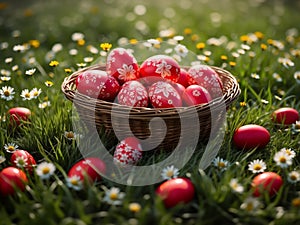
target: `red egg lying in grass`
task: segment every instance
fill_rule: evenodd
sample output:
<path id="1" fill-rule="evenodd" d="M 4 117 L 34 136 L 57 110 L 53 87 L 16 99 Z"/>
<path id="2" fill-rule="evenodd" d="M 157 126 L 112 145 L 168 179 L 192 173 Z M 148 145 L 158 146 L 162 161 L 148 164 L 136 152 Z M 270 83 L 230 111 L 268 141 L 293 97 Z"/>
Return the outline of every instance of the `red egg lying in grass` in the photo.
<path id="1" fill-rule="evenodd" d="M 254 177 L 252 181 L 253 195 L 256 197 L 258 197 L 264 194 L 264 193 L 268 193 L 270 197 L 274 196 L 280 189 L 283 184 L 283 180 L 282 180 L 281 176 L 274 172 L 264 172 Z"/>
<path id="2" fill-rule="evenodd" d="M 119 143 L 116 147 L 113 158 L 114 158 L 114 164 L 122 166 L 135 165 L 141 160 L 142 156 L 142 148 L 140 143 L 138 139 L 134 137 L 127 137 Z"/>
<path id="3" fill-rule="evenodd" d="M 191 181 L 187 178 L 173 178 L 173 179 L 166 181 L 159 186 L 156 190 L 156 194 L 163 200 L 164 205 L 168 208 L 173 207 L 181 203 L 189 203 L 193 199 L 195 194 L 195 190 L 194 186 Z"/>
<path id="4" fill-rule="evenodd" d="M 13 166 L 18 168 L 23 169 L 29 172 L 30 173 L 32 173 L 35 166 L 36 166 L 36 162 L 32 155 L 28 152 L 24 150 L 16 150 L 12 155 L 10 161 Z"/>
<path id="5" fill-rule="evenodd" d="M 93 98 L 97 98 L 106 101 L 113 101 L 119 92 L 120 86 L 118 82 L 114 77 L 110 76 L 109 77 L 105 71 L 97 70 L 88 70 L 78 75 L 78 76 L 76 80 L 76 84 L 78 92 Z"/>
<path id="6" fill-rule="evenodd" d="M 233 141 L 236 147 L 240 149 L 248 150 L 256 148 L 262 148 L 266 146 L 269 142 L 270 140 L 270 134 L 267 129 L 261 126 L 253 124 L 248 124 L 250 125 L 245 125 L 238 128 L 235 132 L 233 136 Z"/>
<path id="7" fill-rule="evenodd" d="M 105 174 L 106 170 L 106 168 L 105 164 L 101 159 L 93 157 L 88 157 L 78 162 L 72 166 L 68 173 L 68 177 L 70 178 L 74 176 L 75 176 L 79 177 L 81 181 L 86 181 L 90 183 L 101 180 L 102 179 L 101 174 Z"/>
<path id="8" fill-rule="evenodd" d="M 139 76 L 139 67 L 135 58 L 130 52 L 123 48 L 118 48 L 111 50 L 107 58 L 106 69 L 107 73 L 112 76 L 114 77 L 122 84 L 127 81 L 134 80 L 136 80 Z"/>
<path id="9" fill-rule="evenodd" d="M 22 122 L 27 121 L 28 121 L 31 115 L 31 111 L 27 108 L 23 107 L 17 107 L 9 109 L 8 113 L 10 117 L 10 123 L 17 126 L 21 124 Z"/>
<path id="10" fill-rule="evenodd" d="M 28 180 L 26 174 L 20 169 L 13 167 L 5 167 L 0 173 L 0 193 L 2 196 L 6 196 L 13 195 L 19 190 L 20 191 L 24 191 L 25 189 L 25 187 L 28 182 Z"/>
<path id="11" fill-rule="evenodd" d="M 299 115 L 298 111 L 293 108 L 285 107 L 284 108 L 280 108 L 276 110 L 272 113 L 272 120 L 277 123 L 281 124 L 290 125 L 294 123 L 299 120 Z"/>

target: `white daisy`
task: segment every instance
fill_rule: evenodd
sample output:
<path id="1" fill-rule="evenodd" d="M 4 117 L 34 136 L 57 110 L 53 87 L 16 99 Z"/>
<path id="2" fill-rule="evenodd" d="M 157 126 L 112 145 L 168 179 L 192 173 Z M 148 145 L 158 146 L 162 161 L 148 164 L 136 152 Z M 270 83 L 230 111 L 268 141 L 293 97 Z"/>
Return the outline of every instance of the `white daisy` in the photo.
<path id="1" fill-rule="evenodd" d="M 122 204 L 122 201 L 125 196 L 125 193 L 121 192 L 120 193 L 120 189 L 115 187 L 113 187 L 105 191 L 105 197 L 103 198 L 103 202 L 104 201 L 109 204 L 114 205 L 118 205 Z"/>
<path id="2" fill-rule="evenodd" d="M 291 129 L 293 134 L 295 134 L 300 133 L 300 121 L 296 121 L 293 125 L 292 123 L 292 128 Z"/>
<path id="3" fill-rule="evenodd" d="M 77 191 L 81 190 L 83 187 L 83 183 L 80 177 L 76 175 L 69 177 L 66 179 L 67 185 L 68 187 L 73 189 Z"/>
<path id="4" fill-rule="evenodd" d="M 31 68 L 33 69 L 26 70 L 25 73 L 26 75 L 31 76 L 35 73 L 36 69 L 37 68 Z"/>
<path id="5" fill-rule="evenodd" d="M 14 93 L 14 88 L 13 88 L 9 86 L 5 86 L 0 89 L 0 94 L 1 98 L 7 100 L 5 101 L 9 101 L 13 99 L 14 97 L 15 91 Z"/>
<path id="6" fill-rule="evenodd" d="M 291 183 L 296 183 L 300 181 L 300 173 L 297 171 L 292 171 L 288 173 L 288 177 L 287 180 Z"/>
<path id="7" fill-rule="evenodd" d="M 248 170 L 249 170 L 253 173 L 260 173 L 265 171 L 266 169 L 266 165 L 264 161 L 259 159 L 255 159 L 257 160 L 254 160 L 248 164 Z"/>
<path id="8" fill-rule="evenodd" d="M 172 166 L 167 166 L 167 167 L 163 169 L 161 175 L 164 180 L 169 180 L 173 178 L 177 178 L 179 174 L 179 170 L 178 169 L 173 166 L 175 165 L 170 165 Z"/>
<path id="9" fill-rule="evenodd" d="M 24 91 L 23 89 L 20 95 L 23 99 L 23 101 L 27 100 L 31 100 L 33 98 L 32 95 L 28 89 L 24 89 Z"/>
<path id="10" fill-rule="evenodd" d="M 4 156 L 0 155 L 0 164 L 6 161 L 6 158 Z"/>
<path id="11" fill-rule="evenodd" d="M 65 131 L 64 133 L 64 137 L 68 139 L 69 140 L 73 140 L 77 138 L 76 132 L 75 134 L 73 131 Z"/>
<path id="12" fill-rule="evenodd" d="M 246 198 L 244 202 L 241 204 L 240 208 L 248 212 L 254 212 L 260 208 L 262 207 L 262 205 L 260 201 L 256 198 L 252 197 L 247 197 L 249 198 Z"/>
<path id="13" fill-rule="evenodd" d="M 50 101 L 44 101 L 46 102 L 39 103 L 38 107 L 41 109 L 43 109 L 49 106 L 51 106 L 51 105 Z"/>
<path id="14" fill-rule="evenodd" d="M 280 166 L 282 168 L 286 168 L 291 165 L 292 165 L 292 157 L 287 153 L 283 151 L 281 151 L 277 152 L 274 156 L 274 158 L 273 158 L 276 163 L 276 165 Z"/>
<path id="15" fill-rule="evenodd" d="M 183 58 L 187 56 L 188 52 L 188 49 L 186 48 L 187 47 L 181 44 L 177 44 L 179 45 L 176 45 L 174 49 L 177 54 L 181 57 L 183 57 Z"/>
<path id="16" fill-rule="evenodd" d="M 41 89 L 33 88 L 30 92 L 30 93 L 32 97 L 33 98 L 35 99 L 41 94 L 42 90 Z"/>
<path id="17" fill-rule="evenodd" d="M 280 151 L 280 152 L 284 152 L 290 156 L 292 158 L 294 158 L 296 156 L 296 152 L 292 150 L 289 148 L 290 149 L 284 148 L 283 147 Z"/>
<path id="18" fill-rule="evenodd" d="M 28 159 L 23 156 L 19 156 L 14 160 L 14 164 L 15 163 L 17 167 L 22 168 L 26 167 L 28 165 L 27 160 Z"/>
<path id="19" fill-rule="evenodd" d="M 294 77 L 297 83 L 300 84 L 300 71 L 296 71 L 294 74 Z"/>
<path id="20" fill-rule="evenodd" d="M 38 165 L 36 169 L 36 172 L 38 176 L 42 179 L 49 179 L 51 175 L 53 175 L 56 169 L 55 165 L 53 163 L 47 162 L 43 162 L 39 164 Z"/>
<path id="21" fill-rule="evenodd" d="M 243 193 L 244 191 L 244 187 L 240 184 L 236 178 L 232 178 L 234 179 L 231 179 L 229 185 L 234 192 L 239 193 Z"/>
<path id="22" fill-rule="evenodd" d="M 18 148 L 19 146 L 17 144 L 13 143 L 8 143 L 4 145 L 4 150 L 5 148 L 6 152 L 11 153 L 15 152 Z"/>
<path id="23" fill-rule="evenodd" d="M 213 160 L 212 164 L 220 170 L 223 171 L 227 170 L 228 166 L 229 168 L 229 163 L 228 161 L 223 159 L 219 157 L 217 157 Z"/>

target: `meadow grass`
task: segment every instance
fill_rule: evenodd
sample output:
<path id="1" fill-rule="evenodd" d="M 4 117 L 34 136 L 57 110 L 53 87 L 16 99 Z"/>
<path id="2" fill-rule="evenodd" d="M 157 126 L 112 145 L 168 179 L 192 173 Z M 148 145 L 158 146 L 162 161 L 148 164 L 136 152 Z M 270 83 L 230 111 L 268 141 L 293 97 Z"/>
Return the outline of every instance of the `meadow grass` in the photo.
<path id="1" fill-rule="evenodd" d="M 274 124 L 271 120 L 272 112 L 281 107 L 292 107 L 300 112 L 300 65 L 299 61 L 300 51 L 299 3 L 295 1 L 239 1 L 235 0 L 213 1 L 202 0 L 166 1 L 128 1 L 114 0 L 96 1 L 92 0 L 78 1 L 66 0 L 62 1 L 28 1 L 20 3 L 15 1 L 0 2 L 0 67 L 1 73 L 0 88 L 7 86 L 13 87 L 15 92 L 13 100 L 7 101 L 0 98 L 0 154 L 7 159 L 0 165 L 2 169 L 9 165 L 10 154 L 3 149 L 6 143 L 14 143 L 31 153 L 39 163 L 46 161 L 53 163 L 56 168 L 55 173 L 47 180 L 43 180 L 36 174 L 29 176 L 29 183 L 24 192 L 18 192 L 16 196 L 1 197 L 0 214 L 0 224 L 133 224 L 295 224 L 300 221 L 300 182 L 291 183 L 288 178 L 291 171 L 299 171 L 300 135 L 293 127 Z M 230 107 L 227 112 L 225 135 L 218 156 L 229 164 L 223 169 L 213 164 L 204 170 L 198 168 L 202 147 L 200 146 L 194 157 L 179 172 L 179 176 L 190 177 L 196 189 L 196 195 L 191 203 L 166 209 L 154 191 L 159 184 L 142 187 L 126 186 L 104 179 L 78 191 L 68 187 L 65 176 L 73 164 L 83 158 L 75 140 L 69 140 L 64 136 L 65 132 L 72 131 L 72 103 L 66 99 L 61 91 L 61 84 L 66 77 L 79 69 L 105 59 L 106 52 L 101 49 L 100 44 L 107 42 L 116 47 L 122 43 L 157 38 L 166 41 L 179 37 L 183 38 L 180 42 L 196 54 L 203 63 L 224 68 L 232 73 L 238 80 L 241 90 L 241 95 Z M 252 200 L 251 181 L 255 174 L 248 170 L 248 164 L 256 159 L 262 159 L 266 164 L 266 171 L 275 171 L 283 177 L 284 183 L 277 195 L 271 198 L 267 195 Z M 270 142 L 265 148 L 243 151 L 236 149 L 232 142 L 232 137 L 236 128 L 246 124 L 256 124 L 266 127 L 272 136 Z M 8 109 L 17 106 L 30 108 L 33 114 L 30 123 L 16 130 L 11 130 L 6 115 Z M 292 165 L 285 169 L 278 167 L 272 157 L 283 148 L 292 149 L 296 154 Z M 104 201 L 106 191 L 112 187 L 118 187 L 125 195 L 121 205 L 111 205 Z M 24 101 L 20 96 L 22 89 L 41 89 L 41 94 L 35 99 Z M 239 192 L 229 184 L 235 178 L 244 189 Z M 147 164 L 164 157 L 165 153 L 142 160 Z M 106 142 L 113 150 L 116 143 L 110 137 L 106 137 Z M 37 70 L 32 74 L 26 76 L 26 72 L 33 68 Z M 59 62 L 58 66 L 51 66 L 51 61 Z M 91 148 L 98 148 L 91 142 Z M 134 208 L 132 203 L 137 203 L 138 207 Z M 256 203 L 248 203 L 249 199 Z"/>

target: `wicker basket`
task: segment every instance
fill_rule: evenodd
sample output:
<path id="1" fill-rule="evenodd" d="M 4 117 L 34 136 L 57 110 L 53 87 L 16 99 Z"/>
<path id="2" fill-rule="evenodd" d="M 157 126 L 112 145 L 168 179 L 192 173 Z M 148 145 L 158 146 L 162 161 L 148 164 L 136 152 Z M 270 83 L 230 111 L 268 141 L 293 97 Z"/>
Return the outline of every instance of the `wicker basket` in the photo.
<path id="1" fill-rule="evenodd" d="M 238 83 L 234 76 L 226 70 L 216 67 L 211 66 L 219 75 L 223 83 L 223 97 L 215 99 L 208 104 L 204 104 L 176 109 L 172 108 L 162 109 L 155 108 L 137 107 L 132 108 L 115 103 L 92 98 L 77 92 L 75 82 L 78 75 L 84 71 L 94 69 L 105 70 L 105 67 L 98 65 L 94 65 L 75 72 L 71 76 L 66 77 L 61 87 L 63 92 L 68 100 L 73 101 L 79 114 L 81 119 L 89 126 L 96 126 L 98 131 L 105 129 L 105 134 L 112 135 L 118 134 L 118 139 L 124 138 L 133 134 L 140 139 L 148 139 L 152 132 L 161 144 L 157 148 L 172 149 L 179 141 L 181 132 L 187 132 L 191 134 L 196 130 L 193 127 L 195 116 L 191 121 L 187 129 L 182 130 L 180 119 L 184 117 L 186 122 L 192 112 L 196 112 L 198 115 L 200 126 L 199 141 L 206 141 L 212 132 L 211 121 L 211 110 L 220 107 L 228 109 L 229 105 L 240 95 L 240 89 Z M 164 120 L 167 129 L 163 129 L 159 126 L 149 127 L 149 123 L 155 123 L 154 118 L 159 118 Z M 219 117 L 215 117 L 214 120 L 221 120 L 213 122 L 223 122 L 224 116 L 220 115 Z M 113 120 L 112 117 L 112 109 L 113 111 Z M 130 129 L 127 128 L 129 123 Z"/>

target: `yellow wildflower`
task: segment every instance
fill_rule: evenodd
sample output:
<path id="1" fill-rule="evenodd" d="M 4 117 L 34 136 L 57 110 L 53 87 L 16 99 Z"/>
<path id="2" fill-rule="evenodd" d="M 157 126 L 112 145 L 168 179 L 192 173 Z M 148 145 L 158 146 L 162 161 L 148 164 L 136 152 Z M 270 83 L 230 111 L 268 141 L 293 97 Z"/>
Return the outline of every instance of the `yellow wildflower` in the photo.
<path id="1" fill-rule="evenodd" d="M 52 61 L 48 64 L 52 67 L 55 67 L 59 65 L 59 62 L 55 60 Z"/>
<path id="2" fill-rule="evenodd" d="M 112 45 L 113 44 L 107 43 L 101 43 L 100 46 L 104 51 L 109 51 L 111 49 Z"/>

